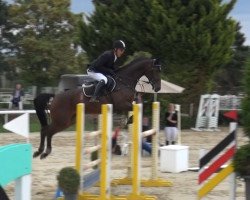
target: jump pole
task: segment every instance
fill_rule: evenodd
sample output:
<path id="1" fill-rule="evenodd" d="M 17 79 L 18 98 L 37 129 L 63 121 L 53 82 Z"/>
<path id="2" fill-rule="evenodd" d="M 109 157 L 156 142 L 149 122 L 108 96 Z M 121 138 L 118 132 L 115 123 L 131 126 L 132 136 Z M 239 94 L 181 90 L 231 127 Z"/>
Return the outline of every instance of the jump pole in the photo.
<path id="1" fill-rule="evenodd" d="M 77 170 L 80 175 L 82 170 L 81 166 L 82 162 L 83 138 L 83 132 L 85 123 L 84 119 L 85 109 L 85 105 L 83 103 L 79 103 L 78 105 L 77 103 L 77 109 L 76 126 L 76 153 L 75 162 L 76 170 Z M 82 185 L 81 186 L 82 188 Z"/>

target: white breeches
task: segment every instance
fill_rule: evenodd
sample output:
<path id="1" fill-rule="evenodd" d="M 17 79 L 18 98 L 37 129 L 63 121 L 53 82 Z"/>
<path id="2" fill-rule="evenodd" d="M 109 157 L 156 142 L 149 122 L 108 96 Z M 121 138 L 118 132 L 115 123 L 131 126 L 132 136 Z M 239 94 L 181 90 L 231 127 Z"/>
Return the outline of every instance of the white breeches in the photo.
<path id="1" fill-rule="evenodd" d="M 87 74 L 92 78 L 99 81 L 104 80 L 105 84 L 107 84 L 107 77 L 100 73 L 98 73 L 91 71 L 87 70 Z"/>
<path id="2" fill-rule="evenodd" d="M 175 127 L 165 127 L 164 129 L 166 140 L 172 142 L 177 140 L 178 129 Z"/>

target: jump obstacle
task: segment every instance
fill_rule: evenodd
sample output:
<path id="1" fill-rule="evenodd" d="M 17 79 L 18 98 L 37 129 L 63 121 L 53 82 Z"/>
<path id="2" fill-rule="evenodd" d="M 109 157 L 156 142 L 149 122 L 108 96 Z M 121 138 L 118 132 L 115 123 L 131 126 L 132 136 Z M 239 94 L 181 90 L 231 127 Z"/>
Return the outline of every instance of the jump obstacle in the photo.
<path id="1" fill-rule="evenodd" d="M 94 152 L 98 152 L 101 148 L 100 141 L 100 139 L 102 135 L 102 125 L 101 120 L 103 120 L 99 114 L 98 123 L 98 129 L 99 130 L 88 133 L 84 133 L 85 119 L 85 108 L 84 104 L 78 104 L 76 108 L 76 148 L 75 167 L 81 177 L 81 188 L 79 196 L 80 196 L 79 199 L 87 199 L 94 197 L 95 199 L 96 195 L 94 196 L 85 192 L 86 190 L 96 184 L 100 179 L 100 170 L 97 166 L 101 164 L 101 159 L 92 160 L 87 163 L 86 158 L 86 157 L 90 157 L 89 155 Z M 95 143 L 100 143 L 96 145 L 91 147 L 86 147 L 86 141 L 92 139 L 92 138 L 96 139 Z M 56 198 L 58 199 L 62 199 L 64 198 L 59 198 L 63 196 L 63 194 L 58 187 L 56 194 Z M 105 114 L 106 117 L 108 117 L 108 113 L 111 111 L 107 111 Z M 87 171 L 87 173 L 83 174 L 83 171 Z M 91 170 L 91 169 L 95 169 L 96 170 Z M 113 108 L 108 108 L 111 109 Z"/>
<path id="2" fill-rule="evenodd" d="M 0 176 L 0 185 L 3 187 L 10 183 L 10 182 L 15 181 L 15 195 L 14 200 L 31 200 L 31 182 L 32 160 L 32 147 L 30 143 L 15 143 L 16 144 L 11 144 L 0 147 L 0 161 L 1 165 Z M 29 128 L 28 115 L 27 113 L 16 118 L 4 125 L 4 128 L 15 133 L 26 137 L 28 142 L 29 132 Z"/>
<path id="3" fill-rule="evenodd" d="M 200 100 L 197 116 L 195 128 L 192 128 L 192 130 L 199 131 L 219 131 L 218 127 L 219 111 L 222 110 L 228 110 L 226 111 L 233 110 L 239 110 L 240 108 L 240 104 L 242 97 L 233 95 L 227 95 L 221 96 L 217 94 L 204 94 L 206 95 L 201 95 Z"/>
<path id="4" fill-rule="evenodd" d="M 127 177 L 113 180 L 116 184 L 121 185 L 131 185 L 133 181 L 134 176 L 131 172 L 135 169 L 137 171 L 141 171 L 139 166 L 141 162 L 141 152 L 136 159 L 132 157 L 138 152 L 134 150 L 138 148 L 141 149 L 141 137 L 146 137 L 152 135 L 152 142 L 151 171 L 151 175 L 150 179 L 145 180 L 141 180 L 141 186 L 146 187 L 168 187 L 173 185 L 172 182 L 162 179 L 158 177 L 158 155 L 159 137 L 159 133 L 160 127 L 159 129 L 160 119 L 160 102 L 152 102 L 152 129 L 142 132 L 141 133 L 142 121 L 142 116 L 143 108 L 142 104 L 133 104 L 133 112 L 130 114 L 133 115 L 133 125 L 129 127 L 129 138 L 132 138 L 131 145 L 129 145 L 129 150 L 130 154 L 129 154 L 127 162 L 128 164 Z M 134 117 L 137 116 L 137 118 Z"/>
<path id="5" fill-rule="evenodd" d="M 136 200 L 157 199 L 157 197 L 153 196 L 146 196 L 141 193 L 141 186 L 171 186 L 172 184 L 171 182 L 159 179 L 157 175 L 158 153 L 157 144 L 158 146 L 159 120 L 159 103 L 154 102 L 152 106 L 153 110 L 153 129 L 141 133 L 142 123 L 141 125 L 142 119 L 142 104 L 133 104 L 133 116 L 132 135 L 131 158 L 132 163 L 131 166 L 131 176 L 123 179 L 116 179 L 116 181 L 121 182 L 117 184 L 132 184 L 132 193 L 130 194 L 128 199 Z M 152 163 L 152 175 L 151 179 L 147 180 L 141 180 L 141 140 L 143 136 L 145 137 L 151 135 L 153 136 L 152 141 L 152 156 L 154 163 Z"/>
<path id="6" fill-rule="evenodd" d="M 99 180 L 100 188 L 100 195 L 96 195 L 88 194 L 83 192 L 79 194 L 79 199 L 97 199 L 104 200 L 111 199 L 124 200 L 122 199 L 131 200 L 141 200 L 139 199 L 148 200 L 153 200 L 158 197 L 145 195 L 140 193 L 140 173 L 139 175 L 140 169 L 138 168 L 133 168 L 132 172 L 133 176 L 132 181 L 132 192 L 128 195 L 112 196 L 110 191 L 111 183 L 110 175 L 111 173 L 111 157 L 112 153 L 111 153 L 112 123 L 112 105 L 102 105 L 102 113 L 100 130 L 101 136 L 101 146 L 102 146 L 100 154 L 100 182 Z M 137 139 L 141 138 L 139 132 L 141 132 L 140 128 L 141 122 L 141 116 L 139 112 L 134 111 L 135 116 L 134 120 L 135 120 L 133 128 L 133 134 L 135 137 L 135 144 L 136 144 L 133 148 L 134 153 L 133 154 L 135 156 L 132 162 L 136 163 L 135 166 L 139 166 L 138 158 L 139 158 L 141 154 L 140 141 L 136 141 L 136 137 Z M 77 155 L 76 163 L 77 169 L 81 169 L 81 162 L 78 161 L 81 155 L 81 143 L 77 147 Z M 79 136 L 82 134 L 81 130 L 84 130 L 83 124 L 77 128 L 78 135 L 78 139 L 83 137 Z M 77 118 L 77 122 L 82 122 L 83 120 L 81 117 Z M 116 181 L 112 181 L 113 185 L 119 184 Z M 137 109 L 134 106 L 133 110 Z M 80 107 L 79 111 L 83 110 Z"/>
<path id="7" fill-rule="evenodd" d="M 221 182 L 229 175 L 231 174 L 230 197 L 229 199 L 232 200 L 236 199 L 235 190 L 236 192 L 236 185 L 235 180 L 236 180 L 235 176 L 234 169 L 231 162 L 223 169 L 218 172 L 225 163 L 232 159 L 235 153 L 236 149 L 236 131 L 237 123 L 230 123 L 230 132 L 225 138 L 206 154 L 200 159 L 199 173 L 198 182 L 200 186 L 198 193 L 198 199 L 201 199 L 209 193 L 215 187 Z"/>
<path id="8" fill-rule="evenodd" d="M 200 103 L 199 104 L 199 108 L 197 116 L 195 128 L 192 128 L 193 130 L 198 131 L 206 130 L 207 131 L 218 131 L 218 124 L 220 97 L 219 95 L 215 94 L 211 95 L 207 94 L 205 95 L 201 95 Z"/>
<path id="9" fill-rule="evenodd" d="M 93 132 L 88 134 L 88 138 L 92 134 L 96 136 L 101 134 L 101 145 L 96 145 L 98 146 L 88 148 L 88 150 L 83 150 L 84 136 L 83 138 L 84 122 L 84 104 L 77 104 L 77 131 L 76 158 L 76 168 L 79 172 L 81 174 L 83 168 L 87 169 L 88 168 L 100 164 L 98 169 L 100 174 L 99 177 L 97 172 L 93 175 L 87 176 L 85 175 L 83 179 L 83 185 L 87 182 L 91 182 L 93 185 L 95 181 L 90 181 L 84 179 L 91 179 L 96 175 L 98 178 L 94 177 L 96 181 L 99 178 L 99 183 L 100 189 L 99 195 L 92 194 L 86 193 L 83 189 L 79 194 L 78 200 L 106 200 L 110 199 L 119 200 L 154 200 L 158 197 L 145 195 L 140 192 L 141 184 L 140 168 L 141 148 L 141 137 L 140 135 L 141 131 L 142 105 L 136 104 L 133 107 L 134 120 L 133 127 L 133 142 L 134 144 L 132 149 L 133 161 L 133 168 L 131 168 L 131 173 L 130 184 L 132 184 L 132 189 L 131 193 L 127 195 L 113 196 L 110 191 L 111 185 L 110 173 L 111 171 L 111 151 L 112 117 L 112 105 L 102 105 L 101 125 L 98 131 Z M 89 163 L 83 164 L 82 156 L 84 152 L 92 152 L 100 149 L 100 159 L 98 159 Z M 112 180 L 112 185 L 118 185 L 119 180 Z M 156 131 L 153 129 L 150 131 L 146 131 L 145 136 L 151 132 L 155 134 Z M 146 181 L 147 185 L 151 185 L 148 183 L 156 180 L 154 179 Z M 158 183 L 159 181 L 163 182 L 161 179 L 157 179 Z M 157 107 L 156 105 L 155 108 L 159 108 L 159 103 Z M 167 182 L 168 186 L 172 183 Z M 158 150 L 155 156 L 158 156 Z"/>
<path id="10" fill-rule="evenodd" d="M 99 115 L 98 130 L 88 133 L 84 133 L 85 119 L 85 105 L 81 103 L 77 105 L 76 112 L 76 149 L 75 168 L 79 173 L 81 177 L 81 187 L 80 191 L 78 195 L 78 200 L 93 199 L 98 199 L 102 200 L 111 199 L 110 188 L 110 182 L 109 177 L 111 165 L 111 148 L 110 150 L 111 142 L 111 136 L 110 136 L 112 129 L 112 105 L 102 105 L 102 113 L 100 117 Z M 97 144 L 96 146 L 89 147 L 85 147 L 87 139 L 99 136 L 101 140 L 101 144 Z M 93 160 L 87 163 L 86 158 L 84 159 L 83 158 L 95 151 L 100 151 L 101 153 L 100 159 Z M 91 194 L 86 192 L 86 190 L 96 184 L 98 182 L 100 182 L 100 194 L 98 195 Z M 86 175 L 83 174 L 83 170 L 90 172 Z M 95 168 L 95 169 L 91 171 L 91 168 Z M 62 197 L 57 199 L 63 199 Z M 57 190 L 57 192 L 58 197 L 59 195 Z"/>
<path id="11" fill-rule="evenodd" d="M 89 153 L 93 152 L 100 149 L 100 158 L 84 165 L 82 162 L 83 160 L 82 158 L 83 148 L 82 148 L 84 141 L 80 142 L 83 137 L 84 124 L 82 123 L 84 120 L 84 104 L 77 104 L 77 136 L 76 159 L 76 168 L 81 175 L 82 167 L 86 169 L 89 167 L 95 166 L 99 164 L 99 169 L 95 169 L 100 172 L 99 178 L 100 190 L 100 195 L 89 194 L 83 191 L 81 191 L 78 198 L 79 200 L 86 199 L 98 199 L 102 200 L 111 199 L 117 199 L 111 195 L 110 173 L 111 169 L 111 151 L 112 117 L 112 105 L 102 105 L 102 111 L 101 120 L 101 124 L 99 124 L 99 131 L 90 133 L 88 135 L 90 138 L 91 134 L 96 136 L 99 135 L 101 136 L 101 144 L 94 147 L 89 148 Z M 94 177 L 88 176 L 82 180 L 86 182 L 88 178 L 91 179 Z M 119 199 L 121 198 L 116 198 Z"/>

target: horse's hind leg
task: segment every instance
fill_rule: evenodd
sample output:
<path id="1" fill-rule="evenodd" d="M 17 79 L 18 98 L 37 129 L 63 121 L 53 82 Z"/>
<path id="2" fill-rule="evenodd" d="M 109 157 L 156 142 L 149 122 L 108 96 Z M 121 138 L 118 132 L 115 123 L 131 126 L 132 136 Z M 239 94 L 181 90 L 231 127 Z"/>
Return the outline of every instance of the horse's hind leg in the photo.
<path id="1" fill-rule="evenodd" d="M 33 156 L 34 158 L 39 156 L 39 155 L 43 153 L 45 145 L 44 146 L 45 142 L 46 134 L 46 130 L 48 126 L 45 126 L 41 128 L 40 137 L 40 144 L 38 150 L 34 152 Z"/>

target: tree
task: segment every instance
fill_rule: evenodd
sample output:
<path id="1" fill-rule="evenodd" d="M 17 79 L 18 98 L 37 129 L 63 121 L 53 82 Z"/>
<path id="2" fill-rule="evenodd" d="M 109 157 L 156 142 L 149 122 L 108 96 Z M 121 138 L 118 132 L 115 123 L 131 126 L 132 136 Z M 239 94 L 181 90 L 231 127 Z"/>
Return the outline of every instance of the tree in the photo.
<path id="1" fill-rule="evenodd" d="M 172 31 L 165 36 L 168 38 L 165 46 L 172 47 L 163 49 L 168 57 L 168 62 L 169 66 L 168 70 L 170 80 L 174 80 L 184 86 L 186 89 L 180 99 L 185 99 L 186 102 L 192 102 L 197 103 L 200 95 L 211 91 L 210 80 L 216 70 L 227 63 L 231 60 L 232 52 L 231 48 L 233 44 L 235 36 L 235 21 L 227 17 L 235 2 L 234 0 L 224 4 L 219 1 L 194 0 L 188 1 L 175 1 L 171 2 L 167 1 L 166 5 L 169 9 L 168 21 L 165 25 Z"/>
<path id="2" fill-rule="evenodd" d="M 12 42 L 15 46 L 15 54 L 17 57 L 17 62 L 16 64 L 20 70 L 21 78 L 25 80 L 26 83 L 38 85 L 38 87 L 50 85 L 55 85 L 62 74 L 76 72 L 80 71 L 79 67 L 76 61 L 76 56 L 77 52 L 73 45 L 75 41 L 76 27 L 77 16 L 76 16 L 70 12 L 70 0 L 17 0 L 9 7 L 11 27 L 8 29 L 15 33 Z"/>
<path id="3" fill-rule="evenodd" d="M 232 54 L 232 47 L 235 36 L 235 21 L 227 16 L 237 0 L 232 0 L 227 3 L 223 1 L 203 0 L 175 0 L 171 1 L 157 0 L 128 0 L 118 1 L 114 0 L 104 1 L 94 1 L 95 11 L 91 16 L 85 18 L 81 25 L 81 45 L 86 51 L 90 59 L 94 58 L 102 51 L 111 46 L 111 41 L 118 38 L 122 39 L 126 42 L 128 47 L 126 51 L 128 56 L 133 52 L 142 50 L 151 53 L 153 56 L 161 59 L 163 63 L 163 76 L 168 78 L 168 79 L 186 87 L 185 94 L 181 97 L 187 102 L 198 101 L 198 97 L 209 89 L 207 84 L 216 70 L 230 61 Z"/>
<path id="4" fill-rule="evenodd" d="M 249 113 L 250 107 L 250 86 L 249 88 L 250 82 L 250 52 L 248 52 L 248 57 L 246 62 L 244 66 L 243 86 L 244 90 L 245 96 L 242 103 L 242 115 L 244 127 L 244 132 L 249 139 L 250 137 L 250 126 L 249 122 L 250 118 L 250 111 Z"/>
<path id="5" fill-rule="evenodd" d="M 243 68 L 244 64 L 246 60 L 249 47 L 244 45 L 245 39 L 244 35 L 240 32 L 241 27 L 239 23 L 237 23 L 237 29 L 235 41 L 233 47 L 233 58 L 231 62 L 226 65 L 223 66 L 216 72 L 214 82 L 215 80 L 215 87 L 219 94 L 229 94 L 227 93 L 238 95 L 238 94 L 243 92 L 244 91 L 242 86 Z"/>
<path id="6" fill-rule="evenodd" d="M 6 47 L 6 43 L 3 36 L 3 31 L 7 23 L 8 11 L 7 11 L 8 9 L 6 3 L 1 0 L 0 1 L 0 74 L 4 72 L 2 71 L 5 71 L 7 67 L 7 62 L 5 60 L 4 54 L 4 50 Z"/>
<path id="7" fill-rule="evenodd" d="M 18 70 L 15 66 L 16 66 L 16 57 L 15 53 L 16 53 L 15 41 L 13 33 L 13 31 L 11 31 L 11 26 L 9 18 L 10 18 L 9 7 L 5 2 L 0 1 L 0 36 L 1 34 L 0 41 L 0 73 L 8 79 L 12 81 L 15 80 L 15 81 L 19 81 Z"/>
<path id="8" fill-rule="evenodd" d="M 121 39 L 125 41 L 128 48 L 126 50 L 126 55 L 132 55 L 134 52 L 143 50 L 143 51 L 147 52 L 147 50 L 144 46 L 140 46 L 142 41 L 137 37 L 146 32 L 140 26 L 145 26 L 143 22 L 145 16 L 148 9 L 149 3 L 151 1 L 144 1 L 146 0 L 138 1 L 126 0 L 120 1 L 110 0 L 108 1 L 94 1 L 95 9 L 94 13 L 89 17 L 84 15 L 84 20 L 80 25 L 80 33 L 81 45 L 83 49 L 87 52 L 88 57 L 92 60 L 103 51 L 107 49 L 112 48 L 112 43 L 114 40 Z M 124 60 L 127 59 L 125 55 Z M 145 36 L 144 39 L 148 39 Z"/>

